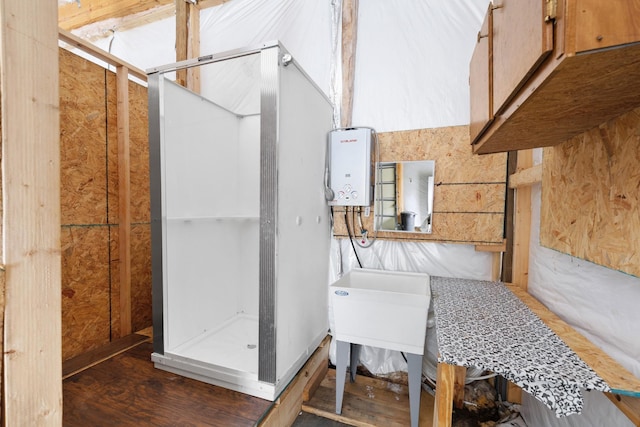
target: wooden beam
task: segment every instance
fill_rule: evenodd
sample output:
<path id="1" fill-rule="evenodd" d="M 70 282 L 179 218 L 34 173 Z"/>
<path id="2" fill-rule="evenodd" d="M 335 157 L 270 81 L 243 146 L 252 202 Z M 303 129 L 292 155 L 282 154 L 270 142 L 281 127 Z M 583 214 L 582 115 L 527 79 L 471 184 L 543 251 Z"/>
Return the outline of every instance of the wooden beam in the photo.
<path id="1" fill-rule="evenodd" d="M 170 4 L 155 7 L 144 11 L 118 18 L 112 18 L 105 21 L 101 21 L 78 28 L 74 30 L 74 34 L 80 37 L 84 40 L 92 42 L 109 37 L 113 34 L 113 31 L 118 32 L 134 29 L 160 20 L 170 18 L 175 16 L 175 7 L 172 1 Z"/>
<path id="2" fill-rule="evenodd" d="M 2 140 L 2 165 L 3 263 L 6 267 L 6 280 L 4 337 L 3 426 L 62 426 L 61 331 L 60 165 L 59 89 L 57 6 L 53 1 L 39 2 L 19 0 L 0 0 L 0 77 Z"/>
<path id="3" fill-rule="evenodd" d="M 198 8 L 200 9 L 204 9 L 212 7 L 218 6 L 231 0 L 202 0 L 197 3 Z"/>
<path id="4" fill-rule="evenodd" d="M 189 30 L 187 44 L 187 58 L 196 58 L 200 56 L 200 10 L 195 4 L 189 4 L 188 23 L 188 28 Z M 200 73 L 201 67 L 191 67 L 187 69 L 186 82 L 186 87 L 196 93 L 201 93 L 200 80 Z"/>
<path id="5" fill-rule="evenodd" d="M 343 0 L 342 7 L 342 89 L 341 116 L 341 127 L 350 127 L 352 123 L 353 95 L 354 91 L 355 65 L 356 57 L 357 35 L 358 0 Z"/>
<path id="6" fill-rule="evenodd" d="M 132 331 L 131 310 L 131 205 L 130 200 L 131 192 L 130 169 L 131 171 L 130 152 L 129 119 L 129 88 L 128 69 L 123 66 L 118 66 L 116 70 L 117 118 L 118 162 L 119 234 L 119 274 L 120 322 L 120 336 L 130 335 Z"/>
<path id="7" fill-rule="evenodd" d="M 89 43 L 69 32 L 58 27 L 58 39 L 67 44 L 83 51 L 108 64 L 116 67 L 123 66 L 128 70 L 128 73 L 146 82 L 147 77 L 145 72 L 132 65 Z"/>
<path id="8" fill-rule="evenodd" d="M 513 255 L 513 266 L 512 277 L 513 283 L 517 284 L 526 290 L 528 285 L 529 247 L 531 227 L 531 188 L 527 186 L 516 189 L 515 204 Z M 531 168 L 533 163 L 532 150 L 524 150 L 518 152 L 517 165 L 517 172 Z"/>
<path id="9" fill-rule="evenodd" d="M 188 10 L 189 12 L 188 4 L 183 0 L 175 0 L 176 18 L 176 23 L 175 27 L 176 31 L 175 44 L 176 58 L 176 62 L 183 61 L 188 59 Z M 181 69 L 176 72 L 176 83 L 186 87 L 187 75 L 186 69 Z"/>
<path id="10" fill-rule="evenodd" d="M 530 186 L 534 184 L 542 182 L 542 163 L 534 166 L 527 168 L 522 169 L 513 174 L 509 178 L 509 188 L 514 189 Z"/>
<path id="11" fill-rule="evenodd" d="M 485 252 L 500 253 L 505 251 L 506 249 L 506 239 L 504 239 L 502 244 L 493 244 L 475 245 L 475 250 L 481 252 Z"/>
<path id="12" fill-rule="evenodd" d="M 640 427 L 640 398 L 614 394 L 610 393 L 605 393 L 605 394 L 613 404 L 617 406 L 629 419 L 635 426 Z"/>
<path id="13" fill-rule="evenodd" d="M 66 30 L 72 30 L 93 23 L 113 18 L 119 18 L 145 11 L 160 6 L 172 3 L 172 0 L 82 0 L 63 4 L 58 7 L 58 20 L 59 26 Z"/>
<path id="14" fill-rule="evenodd" d="M 200 9 L 195 5 L 184 0 L 175 0 L 176 14 L 176 62 L 198 57 L 200 54 L 200 18 L 199 20 Z M 176 71 L 176 82 L 181 85 L 188 88 L 196 93 L 200 93 L 200 71 L 199 67 L 193 67 L 186 69 L 181 69 Z"/>
<path id="15" fill-rule="evenodd" d="M 302 407 L 303 397 L 304 391 L 310 381 L 318 376 L 314 374 L 319 370 L 325 370 L 328 365 L 328 359 L 330 343 L 330 337 L 326 337 L 296 376 L 281 394 L 265 417 L 259 423 L 259 427 L 273 427 L 288 426 L 292 425 L 299 413 Z"/>

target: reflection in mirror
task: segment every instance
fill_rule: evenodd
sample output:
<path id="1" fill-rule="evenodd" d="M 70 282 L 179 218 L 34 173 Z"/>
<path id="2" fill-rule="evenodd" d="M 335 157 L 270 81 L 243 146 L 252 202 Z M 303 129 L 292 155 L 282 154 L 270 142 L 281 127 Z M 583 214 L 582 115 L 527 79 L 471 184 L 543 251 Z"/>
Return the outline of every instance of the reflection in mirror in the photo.
<path id="1" fill-rule="evenodd" d="M 421 161 L 383 162 L 377 163 L 377 181 L 375 203 L 374 209 L 376 230 L 383 231 L 400 231 L 426 233 L 432 233 L 432 223 L 435 160 Z"/>

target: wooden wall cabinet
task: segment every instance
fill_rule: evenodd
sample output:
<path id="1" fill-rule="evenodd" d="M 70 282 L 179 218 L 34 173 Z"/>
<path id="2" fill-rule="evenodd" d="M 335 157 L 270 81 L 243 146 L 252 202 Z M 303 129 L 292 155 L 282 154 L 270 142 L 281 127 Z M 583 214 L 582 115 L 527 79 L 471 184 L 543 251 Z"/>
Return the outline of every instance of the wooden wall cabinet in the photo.
<path id="1" fill-rule="evenodd" d="M 640 105 L 640 23 L 633 18 L 640 15 L 640 0 L 615 0 L 604 2 L 597 0 L 494 0 L 487 11 L 470 64 L 471 123 L 470 134 L 474 153 L 483 154 L 555 145 L 586 131 Z"/>

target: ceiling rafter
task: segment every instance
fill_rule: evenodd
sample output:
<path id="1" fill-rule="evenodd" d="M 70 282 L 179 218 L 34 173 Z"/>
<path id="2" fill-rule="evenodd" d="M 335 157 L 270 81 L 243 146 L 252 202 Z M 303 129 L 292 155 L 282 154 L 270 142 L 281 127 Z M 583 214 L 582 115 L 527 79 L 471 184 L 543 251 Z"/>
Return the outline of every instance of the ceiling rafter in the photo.
<path id="1" fill-rule="evenodd" d="M 59 26 L 65 30 L 74 30 L 95 24 L 102 29 L 106 26 L 120 30 L 134 28 L 175 14 L 175 1 L 186 1 L 188 0 L 76 0 L 72 1 L 59 2 L 58 11 Z M 196 2 L 198 10 L 220 5 L 231 0 L 201 0 Z M 89 31 L 94 37 L 99 38 L 99 32 Z"/>
<path id="2" fill-rule="evenodd" d="M 82 1 L 62 4 L 58 8 L 58 18 L 59 26 L 66 30 L 72 30 L 87 25 L 113 18 L 120 18 L 131 15 L 161 6 L 169 4 L 173 4 L 173 0 L 80 0 Z"/>

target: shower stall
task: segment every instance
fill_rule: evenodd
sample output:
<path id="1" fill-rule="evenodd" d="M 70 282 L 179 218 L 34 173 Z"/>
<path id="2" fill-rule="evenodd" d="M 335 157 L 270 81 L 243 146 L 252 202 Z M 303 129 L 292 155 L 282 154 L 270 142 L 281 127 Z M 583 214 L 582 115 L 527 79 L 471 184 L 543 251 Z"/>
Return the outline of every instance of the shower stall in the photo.
<path id="1" fill-rule="evenodd" d="M 327 334 L 330 219 L 323 184 L 327 132 L 331 129 L 333 109 L 328 99 L 278 41 L 256 47 L 215 54 L 148 70 L 151 186 L 153 313 L 154 351 L 151 358 L 158 368 L 269 400 L 275 400 Z M 173 82 L 177 70 L 192 70 L 199 69 L 201 87 L 197 94 Z"/>

